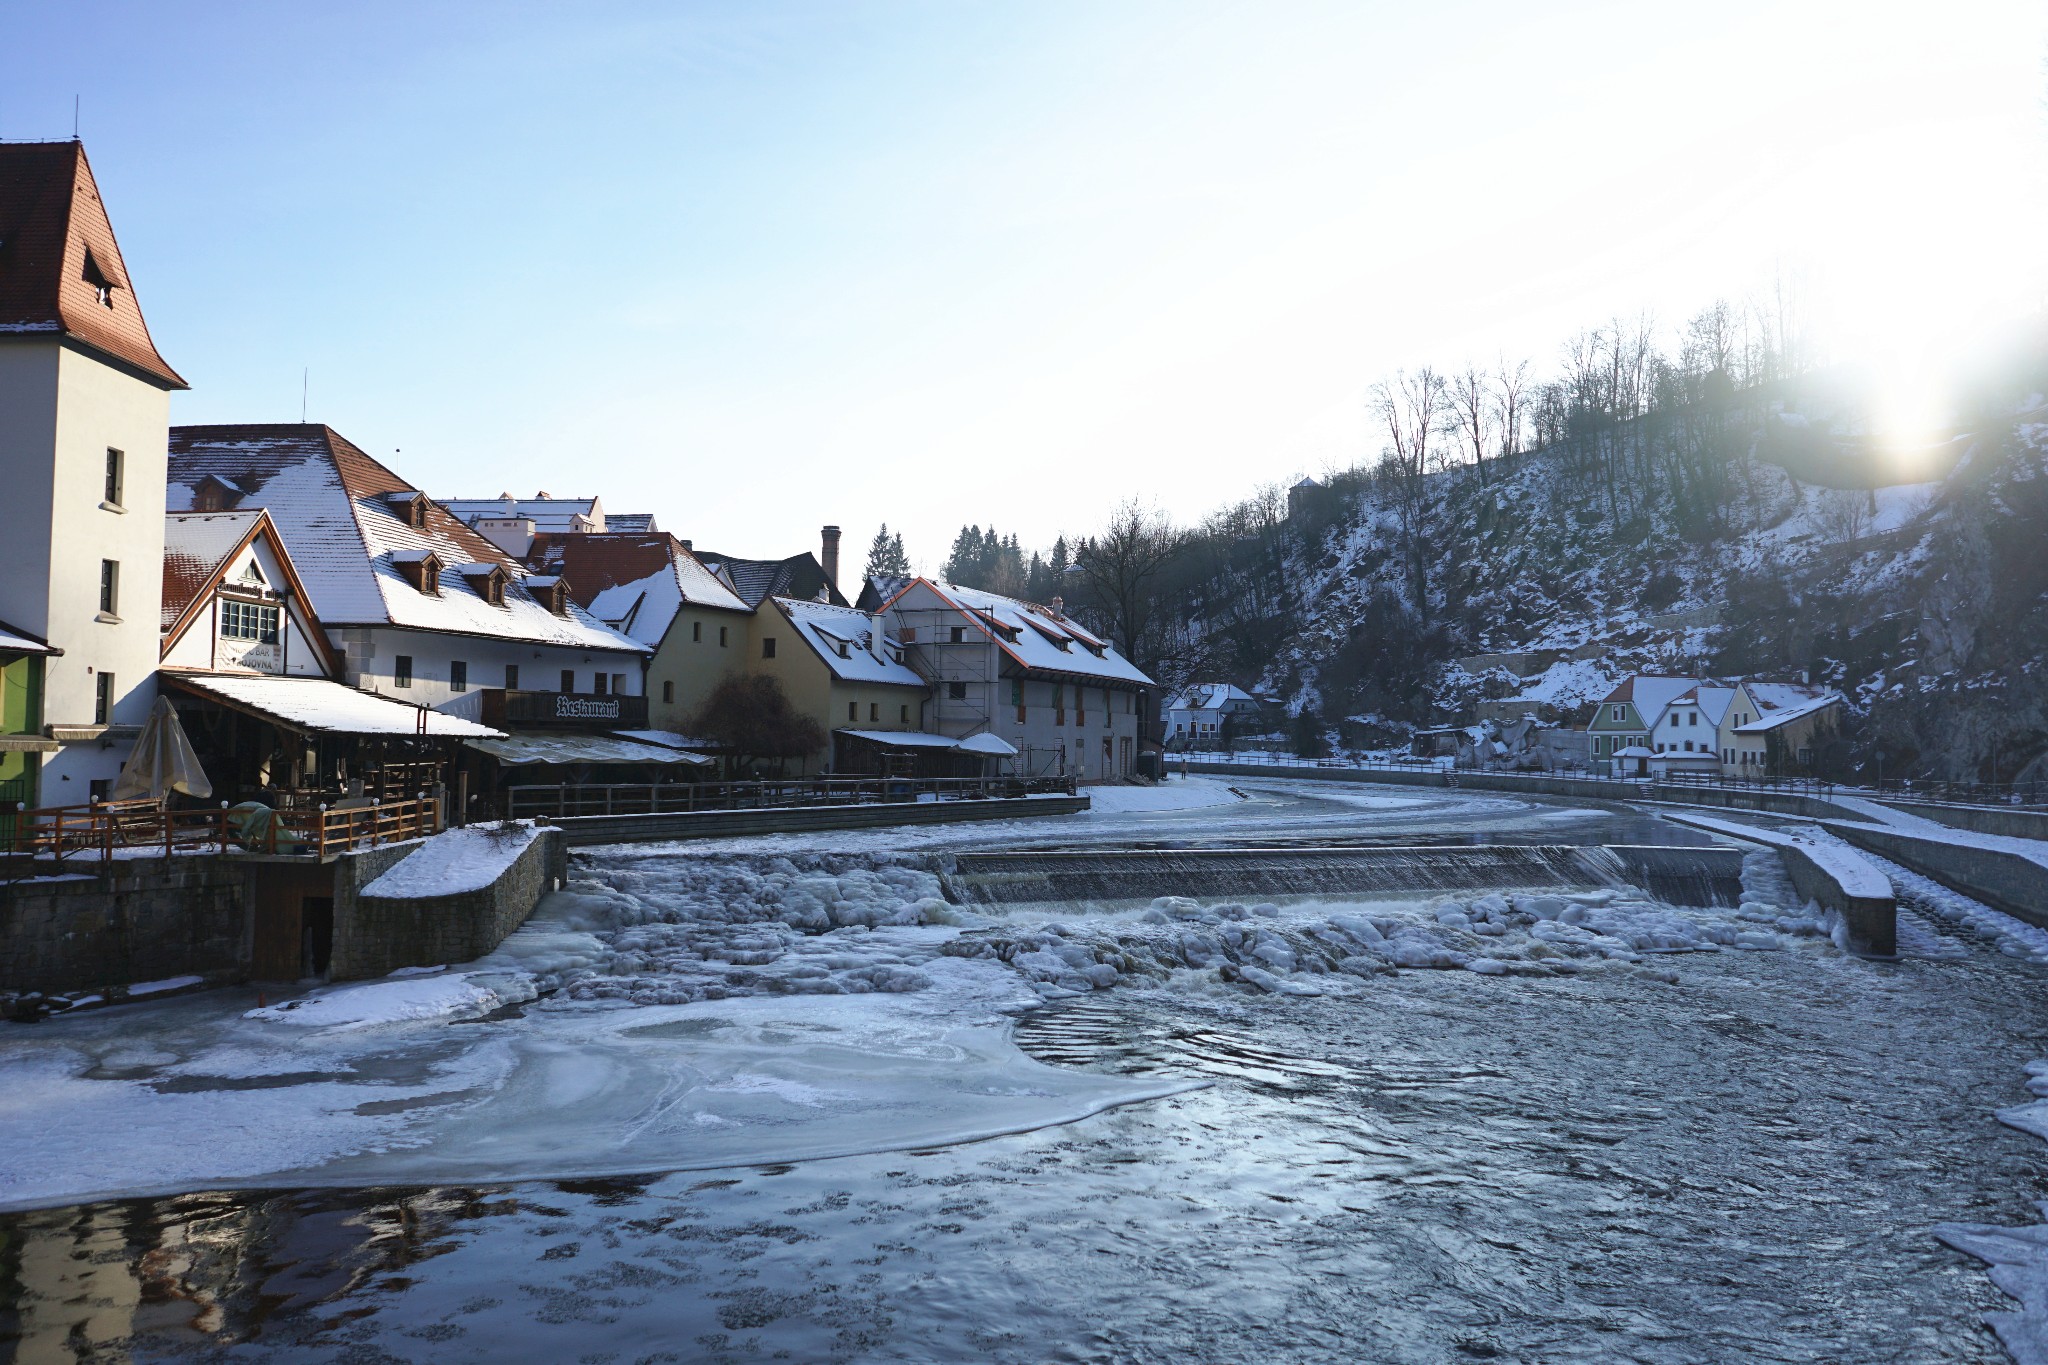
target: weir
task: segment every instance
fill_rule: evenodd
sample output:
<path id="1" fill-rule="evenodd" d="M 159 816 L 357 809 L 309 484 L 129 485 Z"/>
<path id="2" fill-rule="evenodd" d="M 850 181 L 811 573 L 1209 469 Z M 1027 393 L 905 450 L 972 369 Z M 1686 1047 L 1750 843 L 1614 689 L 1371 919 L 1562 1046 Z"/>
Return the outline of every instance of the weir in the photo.
<path id="1" fill-rule="evenodd" d="M 1742 853 L 1730 848 L 1650 845 L 1412 845 L 1376 847 L 1038 850 L 955 855 L 947 889 L 959 903 L 1001 904 L 1035 902 L 1141 901 L 1168 894 L 1193 897 L 1360 894 L 1549 887 L 1637 886 L 1659 899 L 1678 904 L 1732 906 L 1739 900 Z"/>

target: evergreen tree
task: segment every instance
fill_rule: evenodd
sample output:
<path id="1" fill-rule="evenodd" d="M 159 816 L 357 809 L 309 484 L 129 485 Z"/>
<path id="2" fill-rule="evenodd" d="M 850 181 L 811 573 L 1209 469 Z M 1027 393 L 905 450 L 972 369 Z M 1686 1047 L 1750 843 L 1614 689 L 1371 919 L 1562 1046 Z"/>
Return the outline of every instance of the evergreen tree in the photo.
<path id="1" fill-rule="evenodd" d="M 872 541 L 863 577 L 884 576 L 906 577 L 911 571 L 901 532 L 891 535 L 885 521 Z"/>

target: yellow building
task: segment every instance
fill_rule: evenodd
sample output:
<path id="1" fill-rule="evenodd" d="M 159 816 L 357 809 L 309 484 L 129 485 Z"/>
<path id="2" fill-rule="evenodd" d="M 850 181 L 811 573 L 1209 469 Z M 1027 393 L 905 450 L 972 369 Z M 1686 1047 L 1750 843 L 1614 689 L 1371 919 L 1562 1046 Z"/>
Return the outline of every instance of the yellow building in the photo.
<path id="1" fill-rule="evenodd" d="M 878 618 L 851 607 L 772 596 L 764 599 L 755 615 L 748 670 L 776 678 L 796 710 L 820 722 L 833 741 L 805 762 L 810 771 L 877 772 L 881 753 L 894 753 L 909 761 L 940 737 L 922 733 L 930 688 L 903 660 L 902 645 L 886 635 Z M 949 739 L 937 746 L 949 754 L 957 746 Z M 981 758 L 971 759 L 971 772 L 980 773 Z"/>

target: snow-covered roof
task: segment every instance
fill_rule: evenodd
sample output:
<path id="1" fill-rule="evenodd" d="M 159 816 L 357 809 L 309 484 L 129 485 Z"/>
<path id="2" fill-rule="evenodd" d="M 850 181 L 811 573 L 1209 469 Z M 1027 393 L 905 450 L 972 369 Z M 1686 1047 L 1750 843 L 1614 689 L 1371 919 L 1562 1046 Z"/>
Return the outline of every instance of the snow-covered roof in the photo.
<path id="1" fill-rule="evenodd" d="M 1623 680 L 1600 704 L 1632 702 L 1639 716 L 1646 726 L 1653 726 L 1672 701 L 1701 685 L 1702 679 L 1636 674 Z"/>
<path id="2" fill-rule="evenodd" d="M 1810 684 L 1751 681 L 1743 685 L 1760 711 L 1774 711 L 1787 707 L 1799 706 L 1818 699 L 1834 695 L 1825 689 Z"/>
<path id="3" fill-rule="evenodd" d="M 425 734 L 430 737 L 495 738 L 503 733 L 479 723 L 364 692 L 330 680 L 293 676 L 197 673 L 163 670 L 158 676 L 178 688 L 205 695 L 271 718 L 295 730 L 333 733 L 411 736 L 421 734 L 421 718 L 425 719 Z"/>
<path id="4" fill-rule="evenodd" d="M 1232 702 L 1249 703 L 1256 708 L 1257 699 L 1234 685 L 1226 683 L 1193 684 L 1168 704 L 1169 709 L 1186 710 L 1222 710 Z"/>
<path id="5" fill-rule="evenodd" d="M 1697 705 L 1705 724 L 1718 727 L 1726 713 L 1736 693 L 1736 688 L 1716 685 L 1702 684 L 1673 699 L 1669 706 Z"/>
<path id="6" fill-rule="evenodd" d="M 1615 752 L 1613 757 L 1628 758 L 1652 758 L 1657 756 L 1651 749 L 1642 745 L 1631 745 Z"/>
<path id="7" fill-rule="evenodd" d="M 678 749 L 698 749 L 719 747 L 716 742 L 708 739 L 695 739 L 674 731 L 654 730 L 616 730 L 611 732 L 621 737 L 663 747 Z"/>
<path id="8" fill-rule="evenodd" d="M 985 732 L 963 738 L 916 731 L 882 731 L 855 729 L 842 729 L 837 732 L 887 747 L 918 748 L 952 751 L 1001 757 L 1014 756 L 1019 752 L 1015 746 L 991 733 Z"/>
<path id="9" fill-rule="evenodd" d="M 496 758 L 502 766 L 602 764 L 655 764 L 703 766 L 714 760 L 676 747 L 643 743 L 609 735 L 568 732 L 519 732 L 499 738 L 477 738 L 466 741 L 466 746 Z"/>
<path id="10" fill-rule="evenodd" d="M 1755 720 L 1736 728 L 1736 734 L 1752 734 L 1770 731 L 1838 705 L 1842 699 L 1839 694 L 1829 692 L 1765 713 Z"/>
<path id="11" fill-rule="evenodd" d="M 171 512 L 166 514 L 160 626 L 168 629 L 229 556 L 241 546 L 265 514 L 260 508 L 216 513 Z"/>
<path id="12" fill-rule="evenodd" d="M 917 595 L 922 588 L 937 600 L 932 605 L 949 606 L 1000 648 L 1010 659 L 1028 670 L 1071 675 L 1149 686 L 1153 681 L 1100 638 L 1051 608 L 933 579 L 912 579 L 890 604 L 901 610 L 914 610 L 927 605 Z"/>
<path id="13" fill-rule="evenodd" d="M 749 611 L 748 605 L 692 555 L 668 536 L 626 538 L 610 536 L 573 538 L 606 551 L 603 555 L 580 553 L 573 541 L 561 544 L 564 572 L 574 590 L 585 593 L 592 615 L 648 646 L 658 646 L 677 613 L 686 604 L 739 612 Z M 636 572 L 636 577 L 601 587 L 581 580 Z M 606 547 L 595 542 L 619 542 Z"/>
<path id="14" fill-rule="evenodd" d="M 522 499 L 505 495 L 492 499 L 457 498 L 438 501 L 466 524 L 473 526 L 481 520 L 523 519 L 533 522 L 537 531 L 565 533 L 581 530 L 627 529 L 610 527 L 599 498 L 555 498 L 542 494 L 534 498 Z"/>
<path id="15" fill-rule="evenodd" d="M 514 581 L 524 578 L 525 568 L 437 504 L 426 507 L 425 527 L 412 527 L 392 495 L 418 491 L 324 424 L 179 427 L 170 431 L 168 509 L 195 511 L 195 494 L 210 475 L 244 490 L 236 510 L 266 509 L 285 543 L 318 617 L 331 627 L 387 624 L 424 630 L 602 651 L 645 653 L 646 647 L 607 628 L 574 603 L 559 617 L 524 591 L 506 591 L 501 604 L 486 600 L 456 566 L 500 565 Z M 421 562 L 429 553 L 441 562 L 436 592 L 421 592 L 410 584 L 398 565 Z"/>
<path id="16" fill-rule="evenodd" d="M 926 681 L 903 661 L 903 648 L 877 628 L 877 618 L 857 609 L 818 602 L 776 597 L 772 603 L 789 619 L 799 638 L 827 665 L 837 680 L 889 684 L 925 688 Z"/>
<path id="17" fill-rule="evenodd" d="M 15 653 L 33 653 L 49 655 L 61 655 L 63 650 L 50 646 L 47 642 L 0 622 L 0 652 Z"/>

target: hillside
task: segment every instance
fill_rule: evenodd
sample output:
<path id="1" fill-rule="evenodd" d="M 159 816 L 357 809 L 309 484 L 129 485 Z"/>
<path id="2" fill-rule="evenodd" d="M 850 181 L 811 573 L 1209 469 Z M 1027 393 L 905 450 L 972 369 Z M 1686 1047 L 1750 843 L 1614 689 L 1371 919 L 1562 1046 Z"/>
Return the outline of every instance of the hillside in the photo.
<path id="1" fill-rule="evenodd" d="M 1211 561 L 1180 602 L 1178 642 L 1157 652 L 1168 681 L 1207 670 L 1284 696 L 1316 726 L 1350 739 L 1469 716 L 1477 697 L 1528 696 L 1576 713 L 1634 668 L 1809 676 L 1843 689 L 1855 705 L 1842 764 L 1854 768 L 1883 747 L 1889 772 L 2011 780 L 2048 749 L 2048 408 L 2034 383 L 2010 379 L 1983 387 L 1957 434 L 1897 451 L 1867 434 L 1865 401 L 1821 375 L 1581 428 L 1535 451 L 1404 479 L 1391 466 L 1339 475 L 1251 534 L 1215 534 L 1193 553 Z"/>

